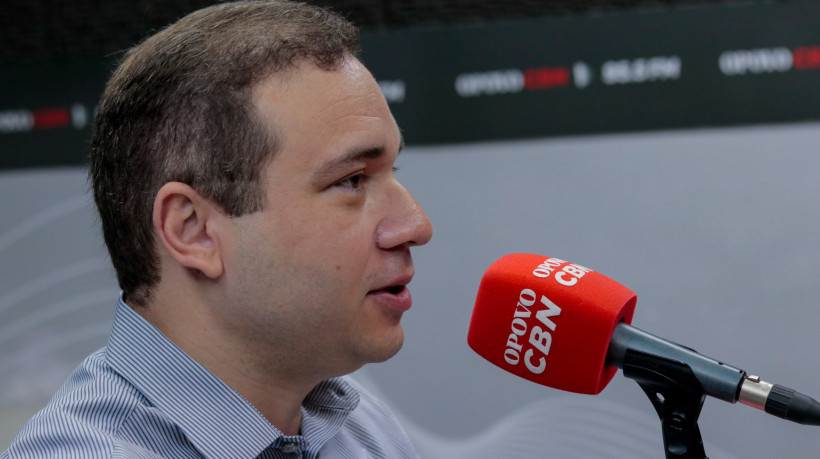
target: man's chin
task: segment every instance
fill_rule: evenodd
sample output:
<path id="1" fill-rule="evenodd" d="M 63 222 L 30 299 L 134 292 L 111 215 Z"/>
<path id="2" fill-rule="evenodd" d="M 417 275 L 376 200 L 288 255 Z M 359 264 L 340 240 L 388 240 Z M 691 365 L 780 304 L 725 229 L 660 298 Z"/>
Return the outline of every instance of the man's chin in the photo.
<path id="1" fill-rule="evenodd" d="M 382 342 L 370 346 L 368 359 L 369 363 L 380 363 L 388 360 L 393 357 L 399 352 L 403 345 L 404 339 L 404 332 L 400 325 L 396 325 L 390 336 L 384 336 Z"/>

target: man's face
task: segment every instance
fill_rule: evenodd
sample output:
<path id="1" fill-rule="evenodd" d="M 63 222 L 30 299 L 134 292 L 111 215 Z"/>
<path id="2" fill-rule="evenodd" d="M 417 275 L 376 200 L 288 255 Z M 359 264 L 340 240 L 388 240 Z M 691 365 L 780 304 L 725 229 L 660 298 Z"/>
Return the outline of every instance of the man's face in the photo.
<path id="1" fill-rule="evenodd" d="M 414 273 L 409 247 L 426 243 L 432 235 L 431 222 L 412 196 L 396 179 L 392 168 L 402 143 L 399 130 L 374 79 L 358 61 L 349 57 L 338 71 L 325 71 L 306 63 L 283 76 L 276 76 L 261 83 L 254 91 L 257 108 L 283 139 L 283 148 L 272 158 L 263 175 L 267 203 L 263 211 L 233 219 L 235 231 L 233 258 L 225 261 L 236 296 L 227 323 L 278 359 L 279 366 L 294 371 L 316 372 L 320 378 L 347 373 L 366 363 L 385 360 L 396 353 L 404 340 L 399 318 L 412 305 L 407 285 Z"/>

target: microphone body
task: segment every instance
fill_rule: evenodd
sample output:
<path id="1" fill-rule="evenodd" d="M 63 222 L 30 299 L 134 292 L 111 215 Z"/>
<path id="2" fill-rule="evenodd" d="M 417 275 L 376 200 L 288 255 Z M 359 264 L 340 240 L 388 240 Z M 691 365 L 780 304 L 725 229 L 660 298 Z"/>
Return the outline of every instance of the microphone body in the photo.
<path id="1" fill-rule="evenodd" d="M 468 344 L 477 353 L 500 368 L 528 380 L 557 389 L 584 394 L 596 394 L 603 390 L 619 369 L 643 386 L 667 387 L 695 394 L 705 394 L 731 403 L 740 402 L 785 419 L 808 425 L 820 425 L 820 403 L 809 397 L 782 386 L 766 382 L 741 370 L 680 345 L 631 326 L 637 297 L 632 291 L 613 280 L 587 268 L 555 258 L 529 254 L 511 254 L 500 258 L 487 269 L 480 284 L 468 332 Z"/>

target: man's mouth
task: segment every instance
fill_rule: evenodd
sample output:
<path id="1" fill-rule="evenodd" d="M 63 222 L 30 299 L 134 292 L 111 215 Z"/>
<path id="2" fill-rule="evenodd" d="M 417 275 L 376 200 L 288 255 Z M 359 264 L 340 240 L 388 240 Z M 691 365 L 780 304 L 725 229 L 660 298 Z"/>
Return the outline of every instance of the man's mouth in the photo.
<path id="1" fill-rule="evenodd" d="M 412 298 L 409 289 L 405 286 L 413 276 L 408 276 L 400 279 L 396 279 L 392 284 L 369 292 L 368 295 L 390 309 L 403 312 L 411 308 L 412 302 Z"/>
<path id="2" fill-rule="evenodd" d="M 399 284 L 390 286 L 379 289 L 376 289 L 369 292 L 371 294 L 377 294 L 381 293 L 393 295 L 398 295 L 407 289 L 405 285 Z"/>

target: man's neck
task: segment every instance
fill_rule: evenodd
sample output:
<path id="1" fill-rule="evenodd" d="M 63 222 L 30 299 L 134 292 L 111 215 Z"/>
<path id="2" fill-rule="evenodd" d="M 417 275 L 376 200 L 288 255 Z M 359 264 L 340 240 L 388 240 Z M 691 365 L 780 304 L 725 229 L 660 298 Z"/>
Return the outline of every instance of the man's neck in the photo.
<path id="1" fill-rule="evenodd" d="M 303 401 L 320 380 L 304 378 L 292 371 L 283 371 L 285 358 L 278 359 L 270 353 L 260 356 L 257 348 L 226 332 L 205 308 L 191 302 L 191 298 L 179 298 L 177 294 L 165 295 L 158 290 L 148 306 L 132 308 L 155 326 L 183 351 L 249 401 L 268 421 L 285 435 L 299 435 L 301 427 L 301 409 Z"/>

